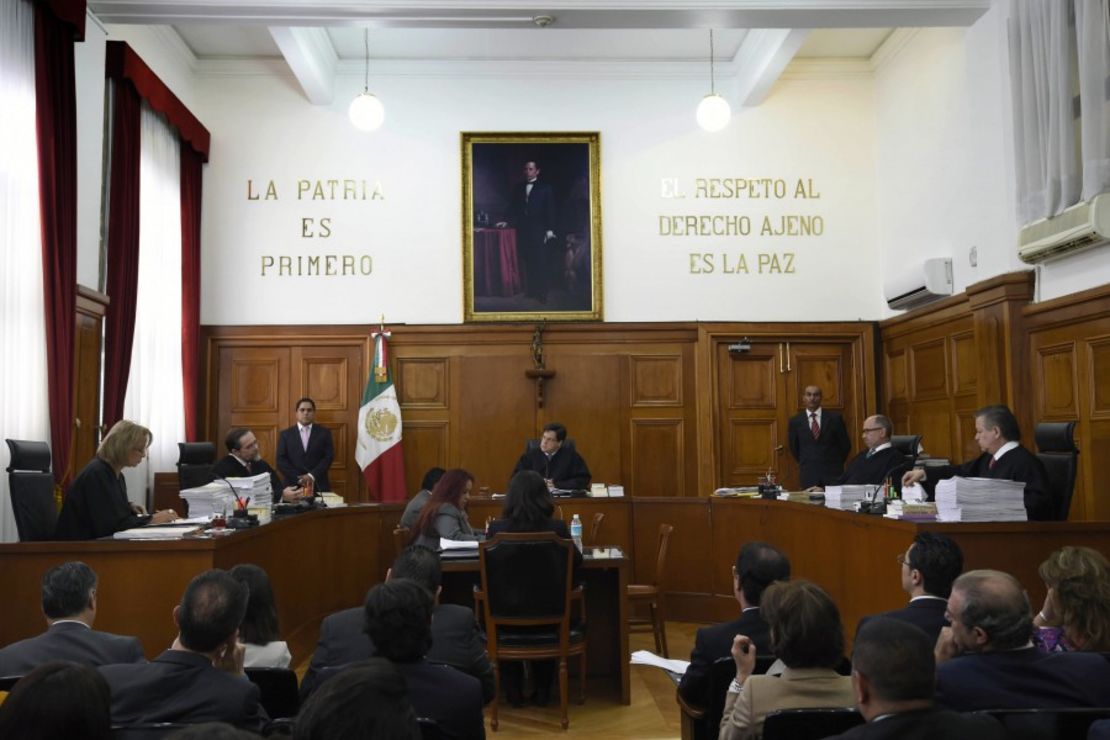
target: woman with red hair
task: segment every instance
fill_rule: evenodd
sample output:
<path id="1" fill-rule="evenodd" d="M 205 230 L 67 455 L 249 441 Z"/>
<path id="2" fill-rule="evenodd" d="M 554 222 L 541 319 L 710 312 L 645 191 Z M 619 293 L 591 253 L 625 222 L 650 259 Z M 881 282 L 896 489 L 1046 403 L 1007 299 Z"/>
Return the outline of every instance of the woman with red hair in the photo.
<path id="1" fill-rule="evenodd" d="M 466 508 L 473 485 L 473 476 L 465 470 L 457 468 L 448 470 L 436 484 L 413 529 L 413 544 L 420 545 L 435 550 L 439 550 L 440 539 L 463 541 L 480 541 L 484 539 L 484 534 L 474 531 L 467 518 Z"/>

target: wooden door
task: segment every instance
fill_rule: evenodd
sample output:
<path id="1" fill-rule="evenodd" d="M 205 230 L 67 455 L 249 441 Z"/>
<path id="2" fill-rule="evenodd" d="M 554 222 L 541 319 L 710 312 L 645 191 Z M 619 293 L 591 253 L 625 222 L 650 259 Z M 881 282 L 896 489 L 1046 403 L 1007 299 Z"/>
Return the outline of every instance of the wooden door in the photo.
<path id="1" fill-rule="evenodd" d="M 290 409 L 289 374 L 291 350 L 287 347 L 264 346 L 254 347 L 226 346 L 220 348 L 218 395 L 217 460 L 227 453 L 222 442 L 229 430 L 236 427 L 250 428 L 259 440 L 261 456 L 276 468 L 276 444 L 279 431 L 287 425 L 294 412 Z"/>
<path id="2" fill-rule="evenodd" d="M 785 451 L 786 429 L 782 410 L 788 406 L 786 400 L 785 365 L 781 343 L 772 340 L 754 343 L 750 351 L 743 353 L 729 353 L 728 344 L 734 339 L 722 339 L 716 343 L 719 460 L 720 464 L 718 481 L 721 486 L 753 485 L 770 469 L 781 474 L 788 455 Z"/>

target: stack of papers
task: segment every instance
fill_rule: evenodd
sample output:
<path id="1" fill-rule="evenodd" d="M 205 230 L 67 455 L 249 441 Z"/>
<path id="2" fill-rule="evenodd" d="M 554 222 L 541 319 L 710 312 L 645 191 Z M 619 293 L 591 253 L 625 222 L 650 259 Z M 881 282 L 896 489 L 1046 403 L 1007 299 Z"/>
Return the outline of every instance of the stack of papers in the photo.
<path id="1" fill-rule="evenodd" d="M 1024 504 L 1024 482 L 983 478 L 968 478 L 954 477 L 937 483 L 935 493 L 938 521 L 982 522 L 987 521 L 1027 521 L 1027 515 Z"/>
<path id="2" fill-rule="evenodd" d="M 197 527 L 181 527 L 168 526 L 164 527 L 141 527 L 118 531 L 113 535 L 113 539 L 128 540 L 178 540 L 196 531 Z"/>
<path id="3" fill-rule="evenodd" d="M 677 674 L 681 675 L 685 673 L 691 662 L 678 659 L 670 659 L 664 658 L 646 650 L 637 650 L 631 654 L 630 659 L 631 664 L 647 665 L 662 668 Z"/>
<path id="4" fill-rule="evenodd" d="M 885 517 L 893 519 L 901 519 L 913 521 L 935 521 L 937 517 L 937 508 L 935 503 L 929 502 L 918 502 L 896 499 L 888 501 Z"/>
<path id="5" fill-rule="evenodd" d="M 270 508 L 273 498 L 273 493 L 269 473 L 262 473 L 255 476 L 222 479 L 213 481 L 203 486 L 181 490 L 180 497 L 188 503 L 190 516 L 195 517 L 231 514 L 237 506 L 236 496 L 248 508 Z"/>
<path id="6" fill-rule="evenodd" d="M 841 486 L 825 486 L 825 504 L 827 508 L 855 511 L 857 503 L 864 500 L 870 501 L 876 489 L 876 485 L 845 485 Z"/>

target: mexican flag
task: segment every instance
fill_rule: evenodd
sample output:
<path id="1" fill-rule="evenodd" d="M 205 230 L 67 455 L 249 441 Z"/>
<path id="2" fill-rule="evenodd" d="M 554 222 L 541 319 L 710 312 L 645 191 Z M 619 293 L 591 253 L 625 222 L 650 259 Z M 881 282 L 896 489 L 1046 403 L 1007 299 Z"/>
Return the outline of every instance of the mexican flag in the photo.
<path id="1" fill-rule="evenodd" d="M 402 437 L 401 411 L 389 370 L 387 341 L 391 333 L 382 328 L 372 334 L 375 343 L 371 370 L 365 388 L 359 413 L 356 457 L 367 483 L 371 500 L 387 503 L 405 501 L 407 497 L 401 441 Z"/>

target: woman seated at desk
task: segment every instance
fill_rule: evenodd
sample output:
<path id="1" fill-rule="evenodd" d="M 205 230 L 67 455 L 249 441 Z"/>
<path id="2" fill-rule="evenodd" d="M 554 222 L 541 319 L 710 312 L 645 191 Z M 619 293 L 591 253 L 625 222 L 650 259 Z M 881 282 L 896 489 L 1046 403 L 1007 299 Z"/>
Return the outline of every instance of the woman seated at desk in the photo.
<path id="1" fill-rule="evenodd" d="M 87 540 L 111 536 L 118 531 L 150 524 L 170 523 L 178 518 L 173 510 L 158 511 L 149 516 L 141 505 L 131 503 L 128 499 L 122 469 L 139 465 L 145 457 L 153 438 L 149 429 L 126 420 L 121 420 L 114 425 L 99 445 L 96 455 L 75 478 L 69 488 L 57 521 L 55 537 L 60 540 Z"/>
<path id="2" fill-rule="evenodd" d="M 525 470 L 515 474 L 510 482 L 501 518 L 489 523 L 488 534 L 490 538 L 501 532 L 553 532 L 565 540 L 572 538 L 564 520 L 553 518 L 554 506 L 550 492 L 543 477 L 537 472 Z M 552 681 L 556 664 L 554 660 L 532 661 L 532 671 L 535 703 L 543 707 L 550 702 Z M 514 706 L 521 706 L 524 698 L 523 686 L 524 679 L 522 662 L 504 661 L 502 665 L 502 674 L 508 700 Z M 574 554 L 574 567 L 576 571 L 582 564 L 582 554 L 575 547 Z"/>
<path id="3" fill-rule="evenodd" d="M 440 550 L 440 539 L 463 541 L 480 541 L 485 538 L 483 534 L 475 531 L 468 521 L 466 510 L 473 484 L 473 477 L 466 470 L 455 468 L 447 471 L 436 484 L 413 529 L 413 544 L 420 545 L 435 550 Z"/>

